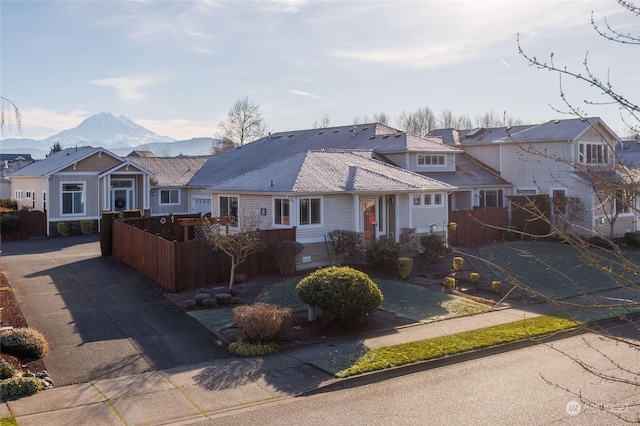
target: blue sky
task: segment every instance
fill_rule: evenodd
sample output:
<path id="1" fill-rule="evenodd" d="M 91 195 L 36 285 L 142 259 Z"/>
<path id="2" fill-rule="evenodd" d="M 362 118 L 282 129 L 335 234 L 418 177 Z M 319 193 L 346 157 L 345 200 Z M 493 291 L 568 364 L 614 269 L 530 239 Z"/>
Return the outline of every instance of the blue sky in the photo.
<path id="1" fill-rule="evenodd" d="M 271 132 L 309 128 L 326 114 L 333 125 L 350 125 L 354 118 L 384 112 L 394 120 L 400 113 L 428 106 L 437 114 L 446 109 L 474 118 L 490 110 L 535 123 L 563 117 L 549 106 L 564 107 L 558 95 L 558 76 L 529 66 L 517 52 L 516 33 L 528 54 L 545 59 L 553 51 L 557 62 L 579 70 L 588 50 L 592 69 L 605 77 L 609 66 L 613 86 L 633 100 L 640 98 L 640 58 L 637 47 L 616 45 L 600 38 L 590 25 L 591 10 L 599 20 L 605 17 L 623 32 L 637 32 L 637 20 L 612 0 L 596 1 L 543 0 L 529 1 L 346 1 L 328 2 L 297 0 L 258 1 L 0 1 L 1 24 L 1 95 L 18 103 L 23 116 L 23 132 L 5 131 L 4 137 L 44 138 L 79 124 L 85 118 L 104 111 L 124 115 L 156 133 L 178 139 L 213 135 L 234 101 L 246 96 L 259 106 Z M 583 99 L 604 100 L 596 90 L 568 79 L 564 87 L 568 97 L 579 104 Z M 619 134 L 625 129 L 615 106 L 586 107 L 589 115 L 602 117 Z"/>

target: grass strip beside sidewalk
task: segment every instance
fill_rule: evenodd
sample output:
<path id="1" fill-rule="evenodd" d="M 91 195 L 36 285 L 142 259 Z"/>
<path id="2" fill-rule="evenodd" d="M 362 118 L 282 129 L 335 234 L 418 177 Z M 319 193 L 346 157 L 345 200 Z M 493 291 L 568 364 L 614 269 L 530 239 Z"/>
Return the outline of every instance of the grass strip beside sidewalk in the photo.
<path id="1" fill-rule="evenodd" d="M 424 361 L 507 343 L 550 334 L 579 326 L 581 323 L 556 316 L 545 315 L 538 317 L 460 333 L 370 350 L 365 353 L 350 367 L 337 373 L 336 377 L 342 378 L 412 363 L 420 361 Z"/>

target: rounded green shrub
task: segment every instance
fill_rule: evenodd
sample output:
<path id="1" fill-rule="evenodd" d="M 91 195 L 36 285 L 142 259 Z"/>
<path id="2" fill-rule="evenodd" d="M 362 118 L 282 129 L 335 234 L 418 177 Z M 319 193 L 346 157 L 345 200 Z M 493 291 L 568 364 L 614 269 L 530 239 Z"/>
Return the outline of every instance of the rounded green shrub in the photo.
<path id="1" fill-rule="evenodd" d="M 402 252 L 400 244 L 393 241 L 385 236 L 381 236 L 379 239 L 368 245 L 365 249 L 365 260 L 367 264 L 378 265 L 389 264 L 394 265 L 397 263 L 397 259 L 401 256 Z"/>
<path id="2" fill-rule="evenodd" d="M 420 237 L 420 241 L 421 245 L 424 250 L 424 253 L 427 259 L 435 259 L 443 255 L 447 254 L 447 249 L 444 238 L 440 234 L 431 233 L 433 234 L 423 235 Z"/>
<path id="3" fill-rule="evenodd" d="M 3 352 L 21 359 L 41 359 L 49 353 L 49 346 L 44 336 L 36 330 L 31 328 L 18 328 L 5 331 L 0 334 L 0 350 Z"/>
<path id="4" fill-rule="evenodd" d="M 2 380 L 10 378 L 15 376 L 18 375 L 18 370 L 10 363 L 3 359 L 0 359 L 0 380 Z"/>
<path id="5" fill-rule="evenodd" d="M 452 277 L 445 277 L 444 280 L 444 286 L 448 289 L 452 290 L 455 289 L 456 285 L 456 279 Z"/>
<path id="6" fill-rule="evenodd" d="M 64 237 L 69 236 L 71 233 L 71 225 L 67 222 L 58 222 L 56 226 L 58 235 Z"/>
<path id="7" fill-rule="evenodd" d="M 81 233 L 84 235 L 89 235 L 93 233 L 94 223 L 92 220 L 82 220 L 84 221 L 80 221 L 80 225 Z"/>
<path id="8" fill-rule="evenodd" d="M 454 271 L 462 271 L 464 268 L 464 258 L 462 257 L 454 257 L 453 260 L 453 264 L 452 266 Z"/>
<path id="9" fill-rule="evenodd" d="M 308 305 L 318 307 L 329 317 L 331 321 L 340 324 L 349 324 L 374 312 L 382 304 L 383 296 L 378 287 L 366 274 L 349 267 L 329 267 L 315 271 L 298 283 L 295 289 L 300 300 Z"/>
<path id="10" fill-rule="evenodd" d="M 0 217 L 0 231 L 3 234 L 9 233 L 18 229 L 20 225 L 20 218 L 9 214 L 5 214 Z"/>
<path id="11" fill-rule="evenodd" d="M 17 376 L 9 378 L 0 381 L 0 399 L 6 399 L 18 396 L 25 396 L 32 395 L 43 389 L 44 385 L 42 380 L 34 377 L 28 377 Z"/>

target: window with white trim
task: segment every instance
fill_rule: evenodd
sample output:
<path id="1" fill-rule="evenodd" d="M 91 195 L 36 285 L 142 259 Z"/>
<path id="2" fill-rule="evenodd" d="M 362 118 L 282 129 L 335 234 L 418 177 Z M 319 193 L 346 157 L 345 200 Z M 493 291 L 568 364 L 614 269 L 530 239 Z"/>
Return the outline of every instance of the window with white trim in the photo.
<path id="1" fill-rule="evenodd" d="M 503 207 L 503 190 L 479 190 L 479 207 Z"/>
<path id="2" fill-rule="evenodd" d="M 632 198 L 627 190 L 615 190 L 615 210 L 616 214 L 631 213 L 631 207 L 633 203 Z"/>
<path id="3" fill-rule="evenodd" d="M 607 144 L 601 143 L 580 143 L 579 148 L 579 160 L 580 164 L 609 164 L 609 148 Z"/>
<path id="4" fill-rule="evenodd" d="M 274 225 L 290 225 L 290 199 L 274 198 Z"/>
<path id="5" fill-rule="evenodd" d="M 159 191 L 160 193 L 160 205 L 176 205 L 180 204 L 180 189 L 163 189 Z"/>
<path id="6" fill-rule="evenodd" d="M 445 165 L 445 155 L 417 155 L 417 162 L 419 166 Z"/>
<path id="7" fill-rule="evenodd" d="M 227 217 L 232 219 L 235 224 L 237 224 L 238 218 L 239 201 L 237 196 L 220 196 L 219 199 L 219 216 L 222 218 Z"/>
<path id="8" fill-rule="evenodd" d="M 81 182 L 76 183 L 62 183 L 62 189 L 61 193 L 62 201 L 62 215 L 76 215 L 85 214 L 85 185 Z"/>
<path id="9" fill-rule="evenodd" d="M 15 200 L 22 200 L 24 197 L 24 191 L 22 190 L 15 190 L 14 196 Z"/>
<path id="10" fill-rule="evenodd" d="M 314 225 L 321 224 L 321 198 L 300 198 L 299 201 L 299 218 L 301 226 L 306 225 Z"/>

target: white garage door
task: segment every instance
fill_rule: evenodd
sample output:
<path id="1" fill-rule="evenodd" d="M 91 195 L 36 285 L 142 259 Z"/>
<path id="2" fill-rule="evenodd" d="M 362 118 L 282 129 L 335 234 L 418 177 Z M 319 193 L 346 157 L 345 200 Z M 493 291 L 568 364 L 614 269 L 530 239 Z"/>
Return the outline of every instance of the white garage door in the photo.
<path id="1" fill-rule="evenodd" d="M 211 213 L 211 199 L 209 198 L 193 197 L 191 200 L 191 213 L 198 213 L 202 216 L 206 214 Z"/>

